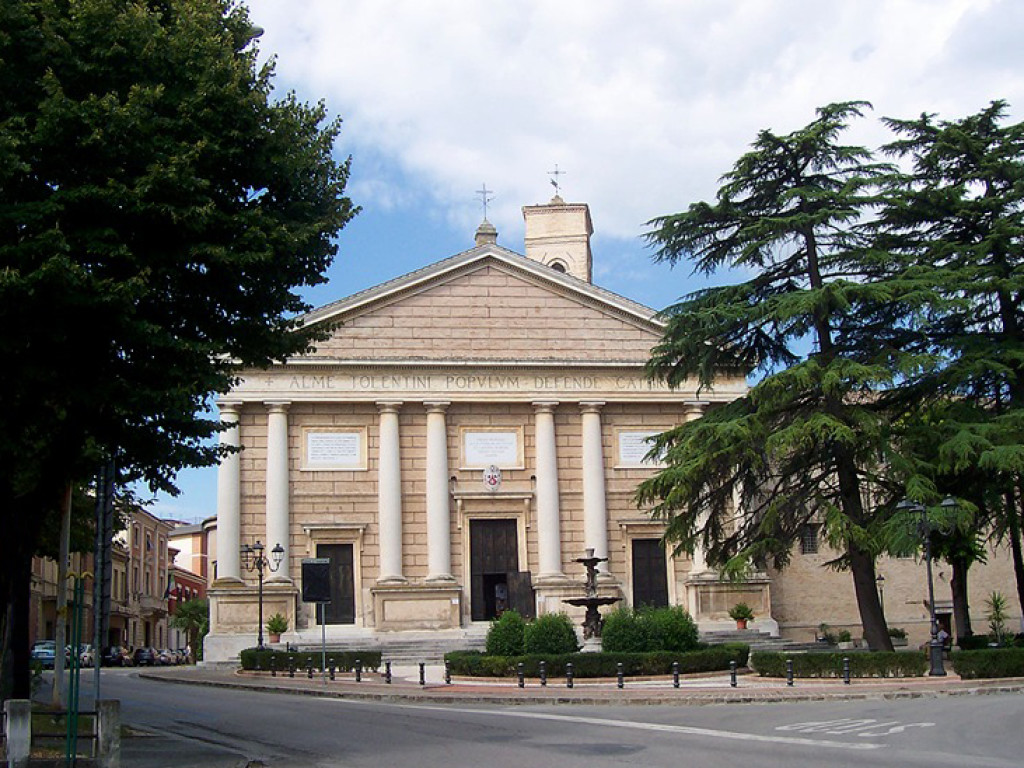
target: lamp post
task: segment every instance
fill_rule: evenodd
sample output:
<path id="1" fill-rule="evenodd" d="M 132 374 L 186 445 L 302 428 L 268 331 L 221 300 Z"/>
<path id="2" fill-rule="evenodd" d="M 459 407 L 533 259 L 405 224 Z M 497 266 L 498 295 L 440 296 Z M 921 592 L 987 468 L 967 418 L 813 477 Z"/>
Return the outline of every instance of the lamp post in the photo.
<path id="1" fill-rule="evenodd" d="M 263 591 L 264 571 L 276 572 L 280 567 L 284 554 L 284 550 L 280 543 L 275 544 L 271 552 L 271 556 L 269 560 L 264 553 L 265 546 L 257 539 L 253 545 L 243 545 L 241 552 L 242 565 L 250 572 L 256 571 L 258 575 L 258 642 L 257 647 L 260 651 L 264 648 L 263 629 Z"/>
<path id="2" fill-rule="evenodd" d="M 884 575 L 880 574 L 876 578 L 876 582 L 878 594 L 879 595 L 880 607 L 883 619 L 885 619 L 884 600 L 884 585 L 885 579 Z"/>
<path id="3" fill-rule="evenodd" d="M 931 543 L 930 539 L 933 528 L 925 506 L 908 500 L 904 500 L 897 504 L 897 509 L 906 512 L 921 516 L 918 522 L 918 532 L 923 540 L 926 564 L 929 608 L 930 612 L 930 640 L 929 644 L 930 676 L 946 676 L 943 664 L 943 645 L 938 636 L 938 625 L 936 616 L 932 570 Z"/>

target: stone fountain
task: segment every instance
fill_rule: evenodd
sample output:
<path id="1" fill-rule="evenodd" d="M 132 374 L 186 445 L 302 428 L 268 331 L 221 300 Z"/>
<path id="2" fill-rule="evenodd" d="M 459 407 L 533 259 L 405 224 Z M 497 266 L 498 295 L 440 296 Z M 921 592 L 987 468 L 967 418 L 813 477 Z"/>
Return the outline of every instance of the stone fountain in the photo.
<path id="1" fill-rule="evenodd" d="M 620 601 L 622 597 L 598 597 L 597 579 L 598 575 L 597 565 L 602 562 L 606 562 L 608 558 L 596 557 L 594 548 L 587 548 L 585 557 L 576 559 L 575 562 L 580 563 L 586 568 L 586 597 L 562 600 L 567 604 L 586 608 L 585 618 L 582 624 L 584 632 L 584 651 L 599 651 L 601 647 L 601 633 L 603 622 L 598 609 L 600 606 L 611 605 Z"/>

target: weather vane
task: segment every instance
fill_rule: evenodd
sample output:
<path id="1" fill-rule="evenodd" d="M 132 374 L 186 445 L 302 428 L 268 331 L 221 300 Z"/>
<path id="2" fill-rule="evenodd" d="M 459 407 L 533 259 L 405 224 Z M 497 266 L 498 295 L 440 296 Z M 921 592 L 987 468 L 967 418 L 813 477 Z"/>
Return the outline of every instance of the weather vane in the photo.
<path id="1" fill-rule="evenodd" d="M 560 195 L 561 188 L 558 179 L 559 175 L 565 175 L 566 172 L 559 170 L 557 162 L 554 171 L 548 172 L 548 175 L 555 177 L 549 181 L 555 189 L 555 194 Z"/>
<path id="2" fill-rule="evenodd" d="M 477 190 L 475 194 L 479 195 L 481 199 L 483 210 L 483 218 L 487 220 L 487 207 L 489 202 L 495 198 L 492 194 L 493 190 L 488 190 L 484 182 L 481 189 Z"/>

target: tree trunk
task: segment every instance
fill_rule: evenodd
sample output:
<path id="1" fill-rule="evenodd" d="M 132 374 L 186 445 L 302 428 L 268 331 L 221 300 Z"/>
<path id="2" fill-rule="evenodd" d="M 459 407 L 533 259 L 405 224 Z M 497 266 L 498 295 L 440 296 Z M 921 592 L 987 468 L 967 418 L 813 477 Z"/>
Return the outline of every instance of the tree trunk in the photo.
<path id="1" fill-rule="evenodd" d="M 32 556 L 30 551 L 20 547 L 11 557 L 9 577 L 9 593 L 7 597 L 10 607 L 10 650 L 11 676 L 10 697 L 17 699 L 31 699 L 31 679 L 29 634 L 30 612 L 31 564 Z"/>
<path id="2" fill-rule="evenodd" d="M 893 651 L 893 646 L 882 611 L 877 589 L 875 565 L 872 557 L 851 544 L 848 549 L 850 568 L 853 577 L 856 597 L 865 639 L 871 650 Z"/>
<path id="3" fill-rule="evenodd" d="M 1022 554 L 1021 535 L 1021 517 L 1020 508 L 1024 499 L 1024 488 L 1019 488 L 1019 494 L 1010 493 L 1006 494 L 1008 528 L 1018 600 L 1022 615 L 1024 617 L 1024 554 Z"/>
<path id="4" fill-rule="evenodd" d="M 969 612 L 968 589 L 968 571 L 970 564 L 966 558 L 956 557 L 949 559 L 952 569 L 951 588 L 955 629 L 955 636 L 958 642 L 963 639 L 969 637 L 973 634 Z"/>

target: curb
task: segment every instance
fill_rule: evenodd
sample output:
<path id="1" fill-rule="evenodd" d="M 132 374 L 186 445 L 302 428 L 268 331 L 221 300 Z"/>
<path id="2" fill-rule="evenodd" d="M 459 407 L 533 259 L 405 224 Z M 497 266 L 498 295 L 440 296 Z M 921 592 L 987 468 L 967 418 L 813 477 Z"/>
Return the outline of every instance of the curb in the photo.
<path id="1" fill-rule="evenodd" d="M 480 704 L 507 706 L 553 705 L 599 705 L 632 706 L 647 705 L 700 706 L 726 704 L 757 704 L 823 701 L 891 700 L 978 696 L 1024 693 L 1024 680 L 1017 679 L 1012 683 L 934 688 L 890 688 L 802 692 L 764 688 L 754 691 L 741 689 L 728 692 L 704 692 L 667 689 L 662 696 L 619 689 L 581 692 L 559 691 L 555 688 L 542 692 L 535 689 L 521 694 L 491 694 L 476 690 L 461 690 L 457 687 L 429 685 L 421 689 L 402 686 L 382 691 L 376 683 L 351 683 L 368 688 L 360 690 L 303 686 L 273 685 L 258 681 L 223 680 L 140 673 L 139 678 L 167 683 L 281 694 L 391 703 Z"/>

